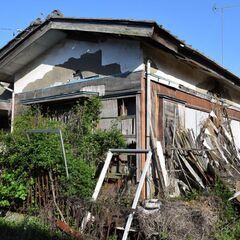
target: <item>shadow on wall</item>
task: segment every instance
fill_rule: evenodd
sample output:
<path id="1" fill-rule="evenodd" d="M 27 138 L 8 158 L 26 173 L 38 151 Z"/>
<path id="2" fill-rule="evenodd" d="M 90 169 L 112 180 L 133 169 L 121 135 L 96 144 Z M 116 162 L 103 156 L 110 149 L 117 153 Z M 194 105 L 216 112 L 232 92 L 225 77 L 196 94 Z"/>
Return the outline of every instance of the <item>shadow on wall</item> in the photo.
<path id="1" fill-rule="evenodd" d="M 28 84 L 24 89 L 24 91 L 30 91 L 36 89 L 44 88 L 53 85 L 57 82 L 63 83 L 69 81 L 75 77 L 84 78 L 88 78 L 100 75 L 106 76 L 111 75 L 121 74 L 121 68 L 120 64 L 114 63 L 107 65 L 102 65 L 102 51 L 98 50 L 97 52 L 93 53 L 87 53 L 80 56 L 80 58 L 70 58 L 62 64 L 56 65 L 50 72 L 46 73 L 42 79 L 38 79 L 33 82 Z"/>
<path id="2" fill-rule="evenodd" d="M 216 78 L 210 77 L 205 81 L 200 83 L 200 84 L 195 85 L 198 87 L 204 89 L 208 89 L 208 92 L 218 97 L 223 98 L 230 100 L 233 100 L 231 94 L 230 95 L 230 90 L 225 87 L 223 83 L 219 82 Z"/>

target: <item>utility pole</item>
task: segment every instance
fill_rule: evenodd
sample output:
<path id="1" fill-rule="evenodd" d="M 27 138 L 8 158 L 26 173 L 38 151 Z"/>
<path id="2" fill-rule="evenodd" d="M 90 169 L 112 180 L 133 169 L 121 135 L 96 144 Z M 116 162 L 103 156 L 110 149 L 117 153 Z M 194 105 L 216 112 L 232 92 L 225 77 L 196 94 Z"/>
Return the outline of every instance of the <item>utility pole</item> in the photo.
<path id="1" fill-rule="evenodd" d="M 212 8 L 213 11 L 216 12 L 220 12 L 221 16 L 221 63 L 223 67 L 224 60 L 223 55 L 224 57 L 224 12 L 226 9 L 230 9 L 240 7 L 240 5 L 235 5 L 221 6 L 217 6 L 215 3 Z"/>

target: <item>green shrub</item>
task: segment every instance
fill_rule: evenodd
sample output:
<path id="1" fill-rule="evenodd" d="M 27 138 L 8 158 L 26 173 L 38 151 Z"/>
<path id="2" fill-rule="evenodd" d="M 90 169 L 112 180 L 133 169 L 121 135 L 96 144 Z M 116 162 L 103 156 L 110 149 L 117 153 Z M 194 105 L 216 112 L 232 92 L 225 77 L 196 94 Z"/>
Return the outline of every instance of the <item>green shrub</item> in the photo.
<path id="1" fill-rule="evenodd" d="M 227 222 L 228 221 L 233 220 L 236 216 L 237 211 L 236 210 L 232 202 L 228 200 L 231 196 L 232 198 L 232 194 L 230 191 L 220 179 L 217 179 L 214 186 L 213 190 L 213 194 L 218 197 L 220 198 L 221 216 L 222 220 Z"/>
<path id="2" fill-rule="evenodd" d="M 26 199 L 29 189 L 33 184 L 36 177 L 42 174 L 46 174 L 50 171 L 54 172 L 59 178 L 60 182 L 60 191 L 65 196 L 72 197 L 89 198 L 93 191 L 96 182 L 94 178 L 95 172 L 97 165 L 105 159 L 106 153 L 109 148 L 116 148 L 125 146 L 125 141 L 120 131 L 113 127 L 112 129 L 104 131 L 97 129 L 99 118 L 101 103 L 99 98 L 94 97 L 87 100 L 82 104 L 78 103 L 70 113 L 70 119 L 67 124 L 49 119 L 47 116 L 42 114 L 40 108 L 36 107 L 31 108 L 15 119 L 13 133 L 0 133 L 0 207 L 14 205 L 23 201 Z M 25 134 L 28 129 L 61 129 L 63 133 L 64 143 L 69 170 L 69 180 L 66 176 L 65 167 L 59 137 L 56 133 L 33 133 Z"/>

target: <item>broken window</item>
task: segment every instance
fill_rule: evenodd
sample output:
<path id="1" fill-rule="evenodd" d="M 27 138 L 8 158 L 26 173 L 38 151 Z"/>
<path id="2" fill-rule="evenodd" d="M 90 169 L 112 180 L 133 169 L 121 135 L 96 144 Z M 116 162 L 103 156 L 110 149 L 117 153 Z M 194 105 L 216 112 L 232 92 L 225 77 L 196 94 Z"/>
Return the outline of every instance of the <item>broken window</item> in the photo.
<path id="1" fill-rule="evenodd" d="M 126 98 L 107 99 L 102 101 L 102 106 L 101 119 L 99 125 L 100 129 L 110 129 L 113 125 L 117 127 L 122 133 L 125 137 L 129 148 L 136 148 L 136 97 L 124 97 Z M 130 155 L 122 154 L 120 158 L 116 159 L 112 164 L 109 171 L 108 176 L 109 179 L 115 179 L 127 177 L 131 176 L 131 180 L 136 179 L 136 166 L 137 166 L 136 162 L 137 160 L 136 155 Z"/>
<path id="2" fill-rule="evenodd" d="M 101 129 L 109 129 L 113 125 L 117 126 L 121 131 L 123 135 L 127 137 L 129 143 L 134 140 L 135 143 L 136 133 L 136 123 L 135 125 L 136 117 L 136 98 L 134 97 L 127 97 L 125 98 L 112 99 L 104 100 L 103 102 L 103 106 L 101 116 L 101 120 L 99 125 Z"/>
<path id="3" fill-rule="evenodd" d="M 9 129 L 10 127 L 10 120 L 8 115 L 8 111 L 6 111 L 0 110 L 0 129 L 5 130 Z"/>
<path id="4" fill-rule="evenodd" d="M 65 101 L 60 101 L 43 103 L 39 104 L 41 111 L 44 115 L 49 117 L 50 119 L 65 122 L 63 123 L 68 123 L 70 115 L 70 111 L 75 104 L 80 103 L 80 104 L 84 102 L 85 98 L 80 98 L 82 99 L 77 99 Z"/>

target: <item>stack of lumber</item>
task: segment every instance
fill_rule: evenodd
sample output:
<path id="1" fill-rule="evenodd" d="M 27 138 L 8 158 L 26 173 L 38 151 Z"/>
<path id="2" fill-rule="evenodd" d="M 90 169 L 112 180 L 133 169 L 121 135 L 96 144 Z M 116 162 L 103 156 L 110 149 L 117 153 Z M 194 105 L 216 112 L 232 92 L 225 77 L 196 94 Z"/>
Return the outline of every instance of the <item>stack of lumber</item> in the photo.
<path id="1" fill-rule="evenodd" d="M 203 122 L 200 130 L 200 134 L 196 137 L 191 129 L 187 129 L 180 126 L 175 127 L 174 124 L 170 126 L 165 137 L 166 163 L 168 170 L 169 178 L 171 179 L 170 189 L 169 191 L 170 195 L 174 193 L 178 195 L 182 192 L 189 191 L 193 189 L 205 189 L 212 184 L 213 184 L 217 177 L 221 179 L 232 191 L 235 188 L 236 182 L 240 180 L 240 162 L 239 153 L 235 146 L 233 136 L 228 118 L 221 114 L 216 115 L 214 112 L 211 112 L 208 118 Z"/>

